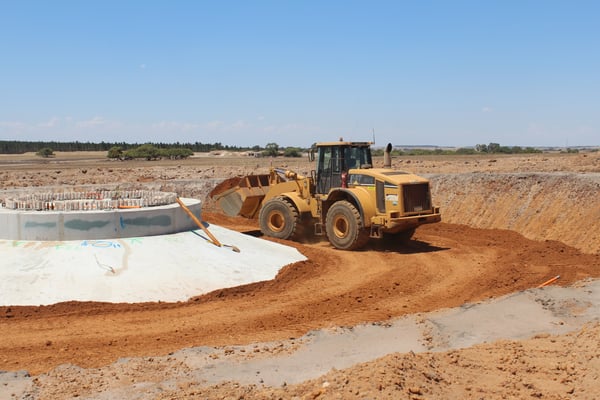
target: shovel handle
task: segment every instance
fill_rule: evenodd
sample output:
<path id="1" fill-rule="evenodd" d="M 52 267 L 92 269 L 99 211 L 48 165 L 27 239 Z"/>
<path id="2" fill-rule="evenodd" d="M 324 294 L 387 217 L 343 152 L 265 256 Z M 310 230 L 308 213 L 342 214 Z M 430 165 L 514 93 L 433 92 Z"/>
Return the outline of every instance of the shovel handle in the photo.
<path id="1" fill-rule="evenodd" d="M 178 196 L 176 200 L 184 211 L 188 214 L 188 215 L 197 225 L 199 227 L 208 235 L 210 239 L 213 243 L 214 244 L 219 247 L 222 247 L 222 245 L 218 239 L 205 227 L 202 223 L 191 211 L 181 200 Z"/>

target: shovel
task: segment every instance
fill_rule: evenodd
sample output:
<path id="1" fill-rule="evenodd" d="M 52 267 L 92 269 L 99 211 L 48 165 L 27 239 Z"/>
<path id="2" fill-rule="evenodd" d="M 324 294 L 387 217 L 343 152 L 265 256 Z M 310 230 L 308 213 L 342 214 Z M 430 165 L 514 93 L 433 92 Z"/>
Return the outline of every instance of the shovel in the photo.
<path id="1" fill-rule="evenodd" d="M 199 227 L 209 236 L 211 242 L 215 245 L 219 247 L 227 247 L 231 248 L 235 252 L 240 252 L 240 249 L 238 247 L 231 245 L 226 245 L 221 243 L 204 225 L 191 211 L 183 202 L 178 196 L 176 200 L 180 206 L 197 225 Z"/>

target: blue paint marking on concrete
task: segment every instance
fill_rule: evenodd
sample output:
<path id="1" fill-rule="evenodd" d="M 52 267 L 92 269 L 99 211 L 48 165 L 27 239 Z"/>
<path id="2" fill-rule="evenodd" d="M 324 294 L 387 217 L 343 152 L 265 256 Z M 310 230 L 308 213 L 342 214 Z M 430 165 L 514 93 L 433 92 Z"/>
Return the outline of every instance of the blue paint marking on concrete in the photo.
<path id="1" fill-rule="evenodd" d="M 122 216 L 121 215 L 119 220 L 121 228 L 121 229 L 125 229 L 125 224 L 124 220 Z"/>
<path id="2" fill-rule="evenodd" d="M 25 228 L 37 228 L 41 227 L 46 228 L 56 228 L 57 225 L 56 222 L 47 222 L 41 223 L 37 222 L 27 221 L 25 224 Z"/>
<path id="3" fill-rule="evenodd" d="M 86 240 L 81 243 L 82 248 L 83 247 L 87 247 L 89 246 L 99 248 L 120 248 L 123 246 L 117 242 L 112 241 L 108 240 L 96 240 L 88 241 Z"/>
<path id="4" fill-rule="evenodd" d="M 145 217 L 129 218 L 123 220 L 122 225 L 124 224 L 138 226 L 171 226 L 171 217 L 167 215 L 159 215 L 151 218 Z"/>
<path id="5" fill-rule="evenodd" d="M 101 220 L 91 221 L 76 219 L 67 222 L 63 225 L 67 228 L 75 230 L 88 231 L 94 228 L 101 228 L 109 224 L 111 221 Z"/>

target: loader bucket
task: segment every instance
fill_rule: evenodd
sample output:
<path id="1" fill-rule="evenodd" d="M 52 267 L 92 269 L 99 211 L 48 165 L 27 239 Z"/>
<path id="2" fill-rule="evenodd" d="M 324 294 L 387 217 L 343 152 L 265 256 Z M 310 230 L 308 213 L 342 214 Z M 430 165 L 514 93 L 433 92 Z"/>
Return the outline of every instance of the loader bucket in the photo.
<path id="1" fill-rule="evenodd" d="M 211 197 L 215 200 L 221 209 L 229 216 L 242 216 L 248 218 L 254 218 L 260 209 L 262 201 L 269 189 L 271 175 L 265 174 L 263 175 L 249 175 L 239 179 L 238 184 L 219 193 L 211 193 Z"/>

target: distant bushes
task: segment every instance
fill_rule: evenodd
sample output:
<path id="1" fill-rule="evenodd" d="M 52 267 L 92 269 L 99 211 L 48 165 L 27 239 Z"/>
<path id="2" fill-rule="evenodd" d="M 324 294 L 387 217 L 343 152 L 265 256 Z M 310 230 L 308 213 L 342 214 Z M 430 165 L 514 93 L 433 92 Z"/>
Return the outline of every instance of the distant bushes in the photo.
<path id="1" fill-rule="evenodd" d="M 112 146 L 108 151 L 107 157 L 111 159 L 119 159 L 123 157 L 123 149 L 119 146 Z"/>
<path id="2" fill-rule="evenodd" d="M 265 157 L 277 157 L 282 155 L 285 157 L 302 157 L 303 149 L 296 147 L 286 147 L 282 149 L 277 143 L 268 143 L 265 147 L 261 154 Z M 261 149 L 257 146 L 255 148 Z"/>
<path id="3" fill-rule="evenodd" d="M 265 149 L 262 153 L 263 156 L 268 157 L 277 157 L 279 153 L 279 145 L 276 143 L 268 143 L 265 148 Z"/>
<path id="4" fill-rule="evenodd" d="M 193 155 L 195 153 L 190 149 L 181 147 L 175 148 L 159 148 L 151 144 L 145 144 L 138 147 L 123 151 L 123 149 L 117 146 L 110 148 L 108 152 L 107 157 L 111 159 L 135 159 L 156 160 L 164 158 L 173 159 L 184 159 Z"/>
<path id="5" fill-rule="evenodd" d="M 302 149 L 295 147 L 286 147 L 284 151 L 284 157 L 301 157 L 302 155 Z"/>
<path id="6" fill-rule="evenodd" d="M 158 147 L 149 143 L 134 148 L 124 149 L 120 146 L 114 146 L 109 149 L 106 158 L 113 159 L 127 160 L 136 159 L 154 160 L 163 159 L 184 159 L 194 155 L 194 150 L 183 147 L 172 147 L 164 148 Z M 253 148 L 259 155 L 275 157 L 279 156 L 290 157 L 302 157 L 303 149 L 296 147 L 287 147 L 282 150 L 276 143 L 269 143 L 263 151 L 258 145 Z"/>
<path id="7" fill-rule="evenodd" d="M 538 149 L 531 147 L 527 147 L 523 148 L 519 146 L 502 146 L 497 143 L 491 143 L 487 144 L 477 144 L 475 147 L 475 151 L 479 153 L 487 153 L 494 154 L 498 153 L 503 154 L 523 154 L 538 153 L 542 153 L 542 151 Z"/>
<path id="8" fill-rule="evenodd" d="M 160 153 L 162 157 L 173 159 L 184 159 L 189 157 L 193 155 L 194 153 L 191 149 L 185 148 L 171 148 L 169 149 L 161 149 Z"/>
<path id="9" fill-rule="evenodd" d="M 44 147 L 36 152 L 36 155 L 39 156 L 46 158 L 55 156 L 54 155 L 54 151 L 50 148 L 48 147 Z"/>
<path id="10" fill-rule="evenodd" d="M 410 149 L 396 149 L 392 151 L 392 155 L 397 156 L 412 156 L 435 155 L 464 155 L 487 154 L 523 154 L 542 153 L 542 150 L 531 147 L 527 147 L 523 148 L 519 146 L 502 146 L 497 143 L 492 143 L 488 144 L 478 144 L 473 147 L 466 147 L 454 149 L 443 149 L 439 148 L 433 149 L 424 149 L 420 148 Z M 384 151 L 383 149 L 374 149 L 371 153 L 375 156 L 382 156 Z"/>
<path id="11" fill-rule="evenodd" d="M 255 154 L 270 157 L 299 157 L 307 150 L 299 147 L 286 147 L 280 146 L 276 143 L 269 143 L 264 147 L 257 145 L 250 147 L 227 146 L 220 143 L 204 144 L 199 142 L 191 143 L 149 143 L 143 144 L 120 142 L 102 142 L 98 143 L 82 142 L 45 142 L 11 141 L 0 140 L 0 154 L 21 154 L 27 152 L 33 152 L 42 157 L 54 157 L 54 151 L 62 152 L 85 151 L 108 151 L 107 157 L 111 159 L 146 159 L 150 160 L 163 158 L 176 159 L 181 159 L 189 157 L 195 152 L 226 151 L 251 151 Z M 396 149 L 391 152 L 396 156 L 451 155 L 494 154 L 518 154 L 543 153 L 541 149 L 531 147 L 509 146 L 502 146 L 497 143 L 490 143 L 455 149 L 443 148 L 437 148 L 430 146 Z M 580 150 L 574 148 L 545 148 L 546 151 L 558 151 L 570 153 L 576 153 Z M 372 149 L 373 156 L 383 156 L 383 149 Z M 598 148 L 591 148 L 587 151 L 597 152 Z M 48 153 L 49 148 L 53 153 Z"/>

